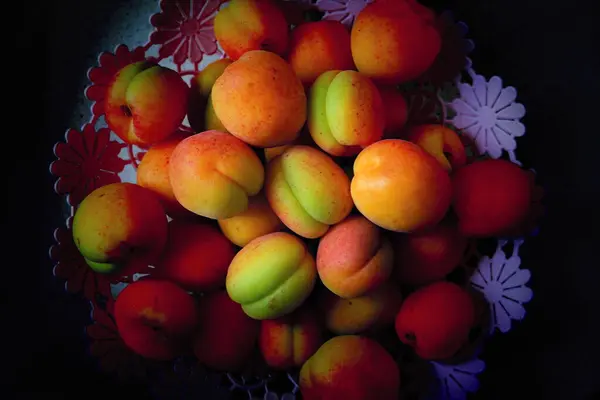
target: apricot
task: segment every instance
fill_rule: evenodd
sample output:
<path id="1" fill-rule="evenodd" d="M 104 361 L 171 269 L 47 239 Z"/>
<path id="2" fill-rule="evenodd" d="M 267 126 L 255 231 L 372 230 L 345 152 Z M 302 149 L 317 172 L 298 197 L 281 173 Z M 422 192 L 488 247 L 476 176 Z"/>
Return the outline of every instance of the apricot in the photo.
<path id="1" fill-rule="evenodd" d="M 323 73 L 333 70 L 354 70 L 354 64 L 350 47 L 350 34 L 343 24 L 338 21 L 321 20 L 321 21 L 304 23 L 295 28 L 291 33 L 290 48 L 288 61 L 304 85 L 309 86 Z"/>
<path id="2" fill-rule="evenodd" d="M 184 354 L 189 341 L 198 321 L 196 305 L 193 297 L 171 282 L 151 279 L 130 283 L 118 296 L 115 302 L 114 309 L 115 321 L 120 337 L 127 346 L 136 353 L 147 358 L 162 360 L 168 360 Z"/>
<path id="3" fill-rule="evenodd" d="M 527 172 L 510 161 L 489 159 L 475 162 L 457 170 L 452 176 L 453 194 L 453 208 L 459 220 L 459 229 L 464 235 L 472 237 L 483 237 L 503 235 L 519 226 L 527 217 L 530 209 L 532 188 Z"/>
<path id="4" fill-rule="evenodd" d="M 419 286 L 443 279 L 459 265 L 469 242 L 458 230 L 456 226 L 445 224 L 441 224 L 428 230 L 407 234 L 393 234 L 391 240 L 394 251 L 394 275 L 399 283 L 415 286 Z"/>
<path id="5" fill-rule="evenodd" d="M 214 20 L 214 29 L 215 37 L 227 55 L 233 60 L 237 60 L 248 52 L 255 50 L 267 50 L 282 56 L 286 55 L 289 38 L 289 27 L 284 14 L 273 0 L 230 0 L 227 5 L 218 12 Z"/>
<path id="6" fill-rule="evenodd" d="M 369 338 L 351 335 L 334 337 L 322 345 L 317 351 L 301 368 L 299 383 L 301 393 L 304 400 L 329 399 L 366 400 L 375 398 L 389 400 L 398 399 L 400 386 L 400 371 L 395 361 L 380 344 Z"/>
<path id="7" fill-rule="evenodd" d="M 398 232 L 409 232 L 428 228 L 439 223 L 449 209 L 452 193 L 451 181 L 446 171 L 439 165 L 438 161 L 415 144 L 399 139 L 386 139 L 373 144 L 366 148 L 359 154 L 354 163 L 354 176 L 351 183 L 352 198 L 359 211 L 372 222 L 385 229 Z"/>
<path id="8" fill-rule="evenodd" d="M 383 136 L 385 139 L 398 138 L 408 119 L 408 105 L 404 96 L 396 87 L 390 86 L 381 86 L 379 90 L 384 108 L 385 118 L 385 127 Z"/>
<path id="9" fill-rule="evenodd" d="M 247 210 L 248 206 L 248 198 L 259 193 L 263 185 L 264 179 L 264 169 L 256 153 L 242 141 L 227 133 L 216 131 L 207 131 L 187 138 L 180 142 L 172 153 L 169 165 L 169 176 L 174 195 L 179 203 L 193 213 L 212 219 L 224 219 L 232 217 Z"/>
<path id="10" fill-rule="evenodd" d="M 464 166 L 467 162 L 466 154 L 464 146 L 458 134 L 451 129 L 442 125 L 430 124 L 411 127 L 408 131 L 406 139 L 418 145 L 431 155 L 435 157 L 445 170 L 448 171 Z"/>
<path id="11" fill-rule="evenodd" d="M 260 323 L 246 315 L 239 304 L 232 301 L 224 291 L 219 291 L 202 298 L 199 303 L 199 327 L 193 338 L 193 351 L 200 362 L 208 367 L 223 371 L 238 371 L 247 363 L 251 356 L 257 341 L 260 328 Z"/>
<path id="12" fill-rule="evenodd" d="M 306 96 L 302 84 L 290 66 L 281 57 L 266 51 L 256 50 L 244 54 L 241 58 L 230 65 L 216 81 L 211 94 L 216 115 L 230 133 L 247 143 L 259 147 L 273 147 L 290 143 L 297 138 L 306 120 Z"/>
<path id="13" fill-rule="evenodd" d="M 353 215 L 331 228 L 321 239 L 319 243 L 316 260 L 318 273 L 322 282 L 330 291 L 343 298 L 354 298 L 362 295 L 378 287 L 391 275 L 393 268 L 393 251 L 389 241 L 382 236 L 383 233 L 381 229 L 362 216 Z"/>
<path id="14" fill-rule="evenodd" d="M 224 235 L 233 243 L 238 246 L 243 247 L 251 241 L 261 236 L 281 230 L 284 226 L 279 219 L 271 209 L 264 195 L 260 194 L 250 198 L 247 210 L 231 218 L 219 220 L 218 223 Z"/>
<path id="15" fill-rule="evenodd" d="M 76 247 L 92 269 L 100 273 L 115 273 L 125 271 L 132 271 L 138 267 L 144 268 L 158 259 L 167 241 L 167 219 L 163 208 L 158 199 L 152 191 L 131 183 L 114 183 L 96 189 L 83 200 L 75 213 L 73 224 L 73 237 Z"/>
<path id="16" fill-rule="evenodd" d="M 252 318 L 261 320 L 281 317 L 293 311 L 301 305 L 310 294 L 313 289 L 317 275 L 314 260 L 303 242 L 297 237 L 287 233 L 275 232 L 255 239 L 249 243 L 235 256 L 230 265 L 227 273 L 226 284 L 227 292 L 232 300 L 242 305 L 244 312 Z"/>
<path id="17" fill-rule="evenodd" d="M 441 48 L 441 38 L 435 26 L 435 16 L 430 10 L 413 0 L 378 0 L 366 6 L 357 16 L 351 31 L 351 48 L 354 61 L 358 71 L 373 79 L 376 83 L 395 85 L 415 79 L 425 72 L 433 63 Z"/>
<path id="18" fill-rule="evenodd" d="M 280 146 L 268 148 L 264 148 L 265 161 L 269 162 L 279 155 L 283 154 L 284 151 L 291 147 L 295 145 L 304 145 L 313 147 L 317 147 L 316 146 L 310 135 L 309 131 L 305 125 L 297 139 L 288 144 Z"/>
<path id="19" fill-rule="evenodd" d="M 176 147 L 187 135 L 182 132 L 178 132 L 165 141 L 153 146 L 147 151 L 137 169 L 137 184 L 152 191 L 156 195 L 163 206 L 167 214 L 172 218 L 189 216 L 193 214 L 183 207 L 176 199 L 172 189 L 169 177 L 169 163 L 171 155 Z"/>
<path id="20" fill-rule="evenodd" d="M 125 142 L 147 148 L 168 138 L 176 131 L 185 117 L 189 88 L 178 72 L 171 69 L 161 66 L 149 61 L 140 61 L 126 66 L 119 70 L 107 85 L 104 103 L 106 123 L 111 130 Z"/>
<path id="21" fill-rule="evenodd" d="M 323 290 L 320 298 L 319 305 L 322 305 L 326 327 L 335 334 L 339 335 L 360 333 L 368 330 L 380 328 L 393 324 L 402 302 L 402 297 L 399 290 L 394 284 L 387 282 L 381 285 L 376 289 L 358 297 L 344 299 L 334 294 L 328 290 Z"/>
<path id="22" fill-rule="evenodd" d="M 323 342 L 321 328 L 313 310 L 304 306 L 291 314 L 278 319 L 266 320 L 261 321 L 259 344 L 260 349 L 264 359 L 268 366 L 279 369 L 287 369 L 295 367 L 301 367 L 304 362 L 317 351 Z"/>
<path id="23" fill-rule="evenodd" d="M 157 264 L 153 276 L 171 281 L 190 291 L 204 291 L 218 289 L 224 285 L 228 267 L 234 256 L 234 248 L 224 235 L 215 227 L 206 223 L 199 223 L 189 220 L 172 220 L 169 224 L 169 236 L 167 244 L 160 260 Z"/>
<path id="24" fill-rule="evenodd" d="M 350 212 L 352 208 L 349 180 L 345 173 L 330 157 L 318 150 L 307 146 L 292 146 L 270 162 L 267 167 L 267 175 L 265 185 L 266 196 L 274 212 L 287 227 L 300 236 L 307 238 L 317 238 L 323 235 L 333 225 L 344 219 Z"/>
<path id="25" fill-rule="evenodd" d="M 197 132 L 201 132 L 209 130 L 227 131 L 215 113 L 211 97 L 212 88 L 218 77 L 222 75 L 223 71 L 232 63 L 231 59 L 224 58 L 215 61 L 209 64 L 195 75 L 191 81 L 190 95 L 188 102 L 188 120 L 192 128 Z"/>
<path id="26" fill-rule="evenodd" d="M 311 87 L 309 98 L 309 106 L 308 125 L 311 136 L 317 145 L 329 154 L 336 156 L 351 156 L 357 154 L 361 148 L 369 145 L 382 138 L 385 125 L 385 111 L 379 91 L 371 81 L 363 75 L 355 71 L 345 71 L 333 70 L 320 75 Z"/>
<path id="27" fill-rule="evenodd" d="M 467 291 L 455 284 L 448 282 L 443 281 L 430 284 L 410 294 L 404 301 L 396 318 L 395 326 L 397 334 L 402 342 L 414 348 L 417 355 L 425 359 L 445 359 L 454 355 L 467 341 L 469 332 L 474 322 L 474 308 L 472 299 Z"/>

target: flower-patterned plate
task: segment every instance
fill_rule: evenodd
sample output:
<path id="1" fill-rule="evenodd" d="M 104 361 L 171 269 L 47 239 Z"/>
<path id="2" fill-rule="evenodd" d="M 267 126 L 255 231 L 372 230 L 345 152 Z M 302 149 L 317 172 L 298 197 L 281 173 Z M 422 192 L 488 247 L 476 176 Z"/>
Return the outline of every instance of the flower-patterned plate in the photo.
<path id="1" fill-rule="evenodd" d="M 77 125 L 67 130 L 64 140 L 54 146 L 55 159 L 49 170 L 56 177 L 55 192 L 63 196 L 70 212 L 64 226 L 55 230 L 55 244 L 50 250 L 56 278 L 64 281 L 66 290 L 91 304 L 90 322 L 86 330 L 90 355 L 97 358 L 100 370 L 127 379 L 139 379 L 149 386 L 157 397 L 167 399 L 236 398 L 293 400 L 299 396 L 296 371 L 282 374 L 256 370 L 238 374 L 222 374 L 208 370 L 192 360 L 180 359 L 172 363 L 148 362 L 130 351 L 120 338 L 115 324 L 113 312 L 114 299 L 127 284 L 152 273 L 151 269 L 130 277 L 115 277 L 99 275 L 88 268 L 73 242 L 71 227 L 73 213 L 85 196 L 98 187 L 115 182 L 136 182 L 136 169 L 144 154 L 143 149 L 123 143 L 108 127 L 104 119 L 104 102 L 108 85 L 114 75 L 126 64 L 147 59 L 177 71 L 186 81 L 211 62 L 225 56 L 213 34 L 213 19 L 226 0 L 138 0 L 121 6 L 132 21 L 147 21 L 148 32 L 140 29 L 130 32 L 114 31 L 114 50 L 101 53 L 87 75 L 88 85 L 83 95 L 88 110 L 76 110 L 75 115 L 84 115 Z M 476 73 L 468 56 L 474 48 L 473 41 L 467 38 L 469 28 L 447 11 L 439 15 L 437 23 L 443 39 L 440 53 L 430 70 L 414 82 L 402 87 L 408 101 L 408 126 L 423 123 L 440 123 L 453 127 L 460 135 L 467 148 L 470 161 L 479 157 L 504 158 L 518 164 L 518 138 L 525 134 L 525 127 L 520 121 L 525 114 L 524 106 L 516 102 L 517 90 L 503 83 L 499 76 L 485 77 Z M 532 291 L 526 286 L 532 274 L 521 266 L 519 252 L 527 237 L 535 235 L 537 218 L 543 211 L 541 204 L 542 190 L 537 186 L 532 218 L 516 238 L 502 239 L 469 248 L 463 263 L 448 277 L 481 295 L 483 319 L 461 359 L 451 364 L 418 360 L 401 351 L 393 354 L 402 365 L 405 398 L 438 399 L 464 399 L 479 386 L 477 376 L 486 368 L 479 356 L 482 344 L 488 335 L 508 332 L 515 323 L 525 317 L 525 305 L 532 297 Z M 304 12 L 316 13 L 323 19 L 340 21 L 350 27 L 356 16 L 371 0 L 280 0 L 290 21 L 302 21 Z M 180 129 L 185 132 L 193 132 L 185 119 Z M 535 170 L 530 177 L 535 185 Z"/>

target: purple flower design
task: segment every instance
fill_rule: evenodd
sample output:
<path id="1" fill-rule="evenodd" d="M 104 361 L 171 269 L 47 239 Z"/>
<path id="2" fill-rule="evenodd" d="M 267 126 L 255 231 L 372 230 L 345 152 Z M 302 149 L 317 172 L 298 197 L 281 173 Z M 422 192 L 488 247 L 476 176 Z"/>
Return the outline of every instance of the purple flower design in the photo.
<path id="1" fill-rule="evenodd" d="M 485 363 L 478 359 L 473 359 L 464 363 L 456 365 L 449 365 L 436 362 L 431 362 L 434 373 L 437 377 L 439 384 L 435 394 L 428 398 L 439 400 L 465 400 L 468 393 L 476 392 L 479 387 L 479 382 L 476 376 L 485 370 Z"/>
<path id="2" fill-rule="evenodd" d="M 359 13 L 364 9 L 366 5 L 372 2 L 374 0 L 317 0 L 315 4 L 318 9 L 324 12 L 323 20 L 335 20 L 340 22 L 349 27 L 353 24 L 354 20 Z"/>
<path id="3" fill-rule="evenodd" d="M 513 249 L 512 253 L 508 259 L 502 248 L 510 242 L 501 240 L 498 244 L 497 249 L 491 259 L 486 256 L 482 257 L 476 270 L 471 279 L 471 285 L 477 290 L 481 291 L 490 305 L 491 322 L 490 327 L 490 334 L 497 329 L 504 333 L 508 332 L 511 327 L 511 320 L 522 320 L 525 316 L 525 309 L 523 304 L 531 300 L 533 293 L 531 289 L 525 286 L 531 277 L 530 270 L 520 268 L 521 260 L 518 253 L 523 240 L 512 241 Z"/>
<path id="4" fill-rule="evenodd" d="M 448 121 L 466 135 L 472 138 L 481 154 L 486 153 L 493 158 L 500 158 L 504 149 L 509 155 L 511 161 L 518 163 L 515 154 L 515 150 L 517 146 L 515 138 L 525 134 L 525 126 L 518 121 L 525 115 L 525 106 L 515 102 L 518 93 L 514 87 L 503 88 L 502 79 L 494 75 L 488 82 L 482 75 L 476 75 L 473 70 L 469 70 L 473 83 L 456 83 L 460 93 L 460 97 L 453 100 L 447 105 L 457 114 Z"/>

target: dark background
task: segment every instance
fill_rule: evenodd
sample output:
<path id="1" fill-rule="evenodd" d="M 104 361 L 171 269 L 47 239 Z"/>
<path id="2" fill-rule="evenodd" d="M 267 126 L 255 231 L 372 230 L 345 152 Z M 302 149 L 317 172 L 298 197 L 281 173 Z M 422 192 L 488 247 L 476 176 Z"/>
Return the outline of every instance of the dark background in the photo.
<path id="1" fill-rule="evenodd" d="M 522 260 L 532 272 L 533 301 L 525 307 L 529 315 L 506 335 L 496 334 L 485 349 L 486 372 L 480 376 L 482 387 L 477 397 L 484 399 L 526 398 L 579 400 L 600 393 L 600 322 L 600 262 L 597 253 L 600 199 L 599 114 L 600 73 L 597 16 L 592 10 L 592 1 L 576 0 L 565 2 L 501 0 L 424 1 L 453 10 L 457 18 L 467 23 L 477 48 L 471 56 L 477 72 L 485 76 L 500 75 L 506 84 L 518 88 L 518 100 L 527 107 L 526 136 L 519 141 L 519 158 L 536 169 L 546 190 L 547 213 L 539 236 L 525 243 Z M 2 197 L 9 200 L 2 214 L 4 240 L 0 300 L 0 342 L 1 388 L 11 388 L 2 398 L 43 398 L 48 393 L 63 394 L 59 398 L 81 397 L 98 398 L 137 388 L 135 399 L 145 396 L 142 388 L 119 387 L 107 377 L 95 372 L 93 360 L 86 356 L 83 328 L 89 314 L 89 306 L 64 292 L 62 284 L 51 277 L 52 264 L 47 255 L 55 227 L 62 226 L 62 200 L 52 192 L 53 179 L 48 172 L 54 143 L 61 140 L 79 95 L 77 86 L 87 69 L 84 54 L 107 28 L 105 22 L 119 1 L 31 0 L 13 3 L 22 9 L 4 11 L 3 24 L 16 46 L 15 52 L 4 48 L 4 91 L 9 108 L 2 111 L 3 171 L 7 179 Z"/>

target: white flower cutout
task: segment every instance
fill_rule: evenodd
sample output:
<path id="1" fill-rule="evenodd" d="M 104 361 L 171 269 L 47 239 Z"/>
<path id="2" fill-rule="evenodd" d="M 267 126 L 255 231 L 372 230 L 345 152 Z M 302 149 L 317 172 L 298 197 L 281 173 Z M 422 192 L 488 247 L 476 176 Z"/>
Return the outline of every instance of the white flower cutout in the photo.
<path id="1" fill-rule="evenodd" d="M 487 256 L 482 257 L 476 270 L 471 278 L 471 286 L 483 293 L 490 306 L 490 334 L 497 329 L 505 334 L 511 327 L 511 320 L 522 320 L 525 316 L 525 309 L 523 304 L 531 300 L 533 293 L 529 287 L 525 286 L 531 277 L 530 270 L 520 268 L 521 260 L 518 254 L 519 248 L 524 240 L 515 240 L 513 244 L 513 251 L 508 259 L 502 248 L 509 242 L 499 241 L 495 253 L 491 259 Z"/>
<path id="2" fill-rule="evenodd" d="M 514 87 L 504 87 L 500 77 L 494 76 L 487 82 L 483 76 L 475 74 L 474 70 L 470 69 L 468 71 L 472 78 L 473 84 L 458 82 L 457 86 L 461 96 L 453 100 L 447 105 L 457 114 L 448 121 L 475 142 L 477 149 L 481 154 L 486 153 L 493 158 L 500 158 L 504 149 L 512 161 L 519 164 L 516 158 L 515 152 L 517 145 L 515 138 L 525 135 L 525 126 L 519 121 L 525 114 L 525 107 L 521 104 L 515 102 L 518 93 Z"/>
<path id="3" fill-rule="evenodd" d="M 439 384 L 434 394 L 431 398 L 438 400 L 465 400 L 468 393 L 472 393 L 477 391 L 479 387 L 479 382 L 476 376 L 485 370 L 485 363 L 476 358 L 463 363 L 455 365 L 443 364 L 436 362 L 431 362 L 434 372 L 437 377 Z"/>
<path id="4" fill-rule="evenodd" d="M 374 0 L 318 0 L 314 3 L 320 11 L 324 12 L 322 20 L 335 20 L 340 22 L 348 27 L 352 25 L 357 15 L 364 9 L 366 5 L 372 2 Z"/>

